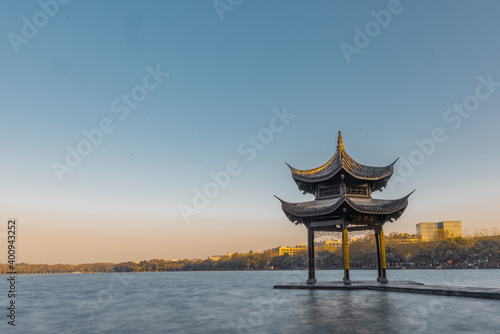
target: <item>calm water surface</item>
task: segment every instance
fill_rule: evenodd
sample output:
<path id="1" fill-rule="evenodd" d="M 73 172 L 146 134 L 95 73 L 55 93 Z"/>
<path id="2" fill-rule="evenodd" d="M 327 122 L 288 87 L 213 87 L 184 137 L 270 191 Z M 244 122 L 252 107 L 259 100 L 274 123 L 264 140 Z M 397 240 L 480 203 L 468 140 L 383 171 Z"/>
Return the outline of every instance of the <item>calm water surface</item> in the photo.
<path id="1" fill-rule="evenodd" d="M 0 332 L 27 333 L 284 333 L 288 334 L 303 333 L 500 333 L 500 301 L 457 297 L 447 297 L 373 291 L 313 291 L 273 290 L 272 285 L 283 282 L 306 281 L 307 271 L 252 271 L 248 272 L 185 272 L 106 274 L 17 275 L 17 316 L 15 329 L 8 326 L 5 315 L 0 326 Z M 427 284 L 441 284 L 500 288 L 500 270 L 398 270 L 388 272 L 389 279 L 418 281 Z M 323 281 L 340 281 L 343 275 L 341 270 L 317 271 L 317 279 Z M 353 271 L 350 278 L 354 280 L 375 280 L 377 271 Z M 6 296 L 0 296 L 1 305 L 7 305 Z M 4 281 L 0 286 L 3 292 L 8 286 Z"/>

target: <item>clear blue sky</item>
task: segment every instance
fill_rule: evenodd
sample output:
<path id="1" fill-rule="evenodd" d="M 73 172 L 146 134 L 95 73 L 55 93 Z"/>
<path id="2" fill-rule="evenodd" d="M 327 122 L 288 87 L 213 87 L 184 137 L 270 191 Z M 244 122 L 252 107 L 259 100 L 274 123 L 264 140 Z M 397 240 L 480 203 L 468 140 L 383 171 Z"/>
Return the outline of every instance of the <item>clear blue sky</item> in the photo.
<path id="1" fill-rule="evenodd" d="M 421 221 L 462 220 L 466 230 L 499 226 L 496 210 L 500 185 L 497 169 L 500 164 L 500 42 L 498 38 L 500 3 L 493 1 L 400 1 L 341 2 L 337 1 L 234 1 L 220 0 L 216 9 L 213 1 L 72 1 L 67 4 L 44 0 L 46 11 L 35 1 L 3 1 L 0 16 L 0 103 L 1 148 L 0 181 L 0 220 L 19 219 L 19 257 L 26 262 L 68 263 L 200 257 L 232 251 L 260 250 L 276 246 L 305 243 L 305 228 L 287 221 L 274 194 L 288 201 L 311 200 L 299 192 L 284 161 L 299 169 L 314 168 L 327 161 L 335 151 L 337 131 L 342 130 L 347 151 L 360 163 L 384 166 L 401 156 L 398 166 L 407 161 L 413 171 L 403 170 L 405 182 L 391 182 L 379 198 L 398 198 L 417 188 L 402 219 L 386 226 L 386 230 L 415 233 L 415 224 Z M 193 207 L 194 189 L 202 190 L 211 180 L 210 173 L 225 170 L 229 161 L 237 162 L 237 171 L 209 202 L 186 222 L 181 213 L 182 205 Z M 74 169 L 66 164 L 67 146 L 74 150 L 86 138 L 82 132 L 98 128 L 103 119 L 108 131 Z M 429 139 L 438 128 L 446 138 L 426 156 L 414 141 Z M 285 110 L 295 117 L 284 124 L 274 117 Z M 453 104 L 467 104 L 471 112 L 453 110 Z M 53 164 L 73 169 L 57 176 Z M 259 150 L 253 149 L 250 137 L 256 137 Z M 156 69 L 165 74 L 150 76 Z M 137 99 L 124 102 L 132 93 Z M 6 229 L 0 235 L 4 242 Z"/>

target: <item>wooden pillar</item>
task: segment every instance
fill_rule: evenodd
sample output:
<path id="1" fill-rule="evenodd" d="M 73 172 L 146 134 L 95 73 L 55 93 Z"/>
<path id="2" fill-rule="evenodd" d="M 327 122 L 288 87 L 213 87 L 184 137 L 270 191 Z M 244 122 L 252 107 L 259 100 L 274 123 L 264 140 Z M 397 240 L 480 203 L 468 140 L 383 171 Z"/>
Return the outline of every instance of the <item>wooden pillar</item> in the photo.
<path id="1" fill-rule="evenodd" d="M 307 284 L 313 284 L 317 282 L 315 275 L 314 253 L 314 231 L 312 227 L 308 227 L 308 275 Z"/>
<path id="2" fill-rule="evenodd" d="M 376 230 L 375 233 L 376 248 L 377 254 L 377 269 L 378 271 L 377 282 L 380 282 L 380 280 L 382 276 L 382 262 L 381 258 L 380 241 L 380 235 L 378 230 Z"/>
<path id="3" fill-rule="evenodd" d="M 379 233 L 380 235 L 380 239 L 381 259 L 381 265 L 382 263 L 381 270 L 381 275 L 382 273 L 380 280 L 381 283 L 388 283 L 388 280 L 386 276 L 386 261 L 385 242 L 385 238 L 382 228 Z"/>
<path id="4" fill-rule="evenodd" d="M 344 270 L 344 275 L 343 282 L 346 286 L 351 284 L 351 282 L 349 274 L 350 265 L 349 254 L 349 247 L 348 232 L 346 224 L 344 222 L 343 227 L 342 240 L 343 244 L 343 248 Z"/>

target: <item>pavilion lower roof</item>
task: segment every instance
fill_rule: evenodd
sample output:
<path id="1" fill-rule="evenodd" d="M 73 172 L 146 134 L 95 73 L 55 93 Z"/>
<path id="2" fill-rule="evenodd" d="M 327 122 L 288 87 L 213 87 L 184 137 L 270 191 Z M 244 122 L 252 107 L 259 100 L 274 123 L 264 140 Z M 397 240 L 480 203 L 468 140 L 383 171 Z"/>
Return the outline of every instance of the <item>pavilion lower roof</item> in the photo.
<path id="1" fill-rule="evenodd" d="M 393 200 L 384 199 L 362 198 L 358 198 L 346 196 L 346 195 L 334 198 L 317 200 L 298 203 L 291 203 L 278 199 L 281 201 L 283 211 L 287 214 L 298 217 L 312 217 L 325 216 L 333 213 L 341 207 L 345 203 L 355 211 L 360 213 L 369 214 L 376 214 L 385 215 L 394 213 L 406 208 L 408 204 L 408 197 L 412 194 L 410 194 L 402 198 Z"/>

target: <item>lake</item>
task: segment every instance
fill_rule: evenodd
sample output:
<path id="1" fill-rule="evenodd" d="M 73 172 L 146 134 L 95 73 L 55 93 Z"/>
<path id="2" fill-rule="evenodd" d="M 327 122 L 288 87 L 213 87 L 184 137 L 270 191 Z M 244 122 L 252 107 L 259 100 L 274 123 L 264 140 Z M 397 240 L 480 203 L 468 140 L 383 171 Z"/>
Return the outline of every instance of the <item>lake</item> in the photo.
<path id="1" fill-rule="evenodd" d="M 272 290 L 276 283 L 306 281 L 307 271 L 242 271 L 238 272 L 190 272 L 83 274 L 17 275 L 16 291 L 16 328 L 9 327 L 4 314 L 0 332 L 31 333 L 266 333 L 428 333 L 500 333 L 500 301 L 494 300 L 372 291 Z M 389 280 L 407 280 L 430 284 L 491 287 L 500 288 L 500 270 L 388 270 Z M 341 270 L 316 271 L 318 281 L 341 281 L 343 274 Z M 351 270 L 351 280 L 376 280 L 377 270 Z M 0 299 L 5 315 L 8 299 L 3 291 Z M 7 283 L 3 274 L 0 289 L 6 291 Z"/>

